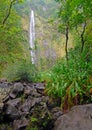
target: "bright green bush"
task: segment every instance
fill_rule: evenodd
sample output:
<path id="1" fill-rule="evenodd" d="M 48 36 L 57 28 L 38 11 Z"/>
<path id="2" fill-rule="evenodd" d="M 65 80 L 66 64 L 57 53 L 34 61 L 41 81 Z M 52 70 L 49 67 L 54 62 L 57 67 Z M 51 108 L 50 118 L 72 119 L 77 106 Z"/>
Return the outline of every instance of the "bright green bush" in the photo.
<path id="1" fill-rule="evenodd" d="M 92 87 L 92 83 L 88 81 L 92 75 L 92 62 L 91 60 L 87 61 L 85 50 L 83 54 L 80 54 L 79 50 L 77 49 L 73 50 L 72 48 L 71 53 L 69 53 L 69 57 L 68 64 L 65 59 L 61 60 L 58 61 L 47 74 L 49 81 L 47 81 L 47 90 L 48 94 L 57 97 L 61 97 L 61 100 L 63 109 L 69 109 L 74 105 L 78 104 L 87 103 L 91 101 L 91 96 L 89 92 Z"/>

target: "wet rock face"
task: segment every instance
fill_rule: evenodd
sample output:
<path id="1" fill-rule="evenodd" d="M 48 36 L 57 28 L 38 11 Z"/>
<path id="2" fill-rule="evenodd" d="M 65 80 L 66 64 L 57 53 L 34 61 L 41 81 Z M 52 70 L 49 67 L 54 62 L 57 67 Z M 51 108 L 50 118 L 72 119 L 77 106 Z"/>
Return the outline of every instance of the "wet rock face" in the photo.
<path id="1" fill-rule="evenodd" d="M 92 104 L 87 104 L 89 105 L 81 105 L 73 107 L 69 113 L 65 114 L 64 115 L 59 117 L 55 123 L 55 125 L 54 130 L 91 130 L 92 128 Z"/>

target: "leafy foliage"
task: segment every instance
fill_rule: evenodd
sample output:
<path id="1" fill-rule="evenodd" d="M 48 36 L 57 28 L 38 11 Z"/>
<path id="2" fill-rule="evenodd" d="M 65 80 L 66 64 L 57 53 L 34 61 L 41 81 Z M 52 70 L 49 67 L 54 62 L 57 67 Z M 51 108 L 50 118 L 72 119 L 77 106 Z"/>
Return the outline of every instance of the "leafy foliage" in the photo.
<path id="1" fill-rule="evenodd" d="M 8 79 L 10 81 L 19 81 L 17 80 L 26 81 L 33 81 L 35 77 L 36 73 L 36 67 L 35 69 L 34 65 L 32 65 L 30 61 L 23 60 L 19 60 L 21 61 L 18 61 L 14 63 L 8 64 L 7 68 L 3 73 L 2 75 Z"/>
<path id="2" fill-rule="evenodd" d="M 49 79 L 48 81 L 47 79 L 47 90 L 48 94 L 57 97 L 61 97 L 62 107 L 64 109 L 69 109 L 74 105 L 78 104 L 87 103 L 91 101 L 90 88 L 92 88 L 92 84 L 90 81 L 89 83 L 89 78 L 92 74 L 92 66 L 91 68 L 92 61 L 88 62 L 87 62 L 85 53 L 84 52 L 81 56 L 78 49 L 78 48 L 74 50 L 73 50 L 69 53 L 69 57 L 68 66 L 64 59 L 57 62 L 48 73 L 47 75 Z"/>
<path id="3" fill-rule="evenodd" d="M 91 1 L 75 0 L 77 1 L 73 0 L 66 0 L 68 1 L 62 0 L 57 0 L 55 1 L 59 2 L 60 5 L 58 13 L 59 21 L 60 21 L 59 30 L 59 31 L 63 32 L 61 31 L 65 32 L 66 38 L 66 43 L 65 47 L 66 53 L 66 59 L 68 59 L 68 34 L 70 33 L 68 33 L 70 30 L 75 28 L 78 32 L 78 29 L 80 29 L 80 31 L 81 45 L 80 43 L 81 53 L 83 50 L 85 45 L 85 41 L 89 39 L 86 39 L 85 35 L 86 29 L 88 22 L 88 21 L 92 19 L 92 16 L 90 11 L 92 6 L 92 2 Z M 87 33 L 86 35 L 88 35 Z"/>
<path id="4" fill-rule="evenodd" d="M 0 3 L 0 74 L 1 76 L 1 72 L 7 67 L 7 64 L 12 63 L 21 59 L 27 59 L 27 57 L 29 58 L 28 44 L 27 41 L 28 37 L 27 39 L 27 34 L 24 33 L 22 23 L 22 19 L 20 15 L 18 13 L 16 9 L 16 6 L 18 6 L 20 2 L 22 7 L 22 0 L 16 1 L 18 0 L 9 1 L 11 0 L 1 0 Z M 4 18 L 5 20 L 4 24 L 3 25 Z M 12 5 L 11 7 L 11 2 L 13 2 Z M 25 46 L 26 43 L 26 48 Z"/>
<path id="5" fill-rule="evenodd" d="M 47 82 L 47 90 L 48 94 L 57 97 L 61 97 L 62 104 L 62 108 L 65 110 L 66 109 L 70 109 L 73 105 L 91 102 L 92 100 L 90 90 L 92 87 L 92 82 L 90 82 L 90 78 L 92 77 L 92 66 L 91 68 L 92 60 L 92 51 L 91 53 L 92 45 L 91 41 L 92 31 L 90 30 L 91 26 L 91 18 L 92 18 L 90 10 L 91 10 L 91 8 L 92 2 L 90 1 L 76 0 L 78 1 L 72 0 L 66 0 L 68 1 L 62 0 L 55 0 L 58 2 L 60 6 L 58 14 L 60 24 L 59 27 L 59 31 L 64 34 L 66 35 L 66 43 L 65 48 L 66 52 L 67 64 L 64 58 L 56 63 L 48 72 L 43 75 L 44 78 L 44 75 Z M 71 31 L 74 32 L 75 29 L 77 33 L 79 34 L 76 37 L 77 37 L 77 41 L 76 48 L 69 50 L 69 55 L 68 52 L 68 42 L 69 34 Z M 76 40 L 74 38 L 74 45 Z M 73 35 L 72 33 L 73 37 L 75 37 L 74 34 Z"/>

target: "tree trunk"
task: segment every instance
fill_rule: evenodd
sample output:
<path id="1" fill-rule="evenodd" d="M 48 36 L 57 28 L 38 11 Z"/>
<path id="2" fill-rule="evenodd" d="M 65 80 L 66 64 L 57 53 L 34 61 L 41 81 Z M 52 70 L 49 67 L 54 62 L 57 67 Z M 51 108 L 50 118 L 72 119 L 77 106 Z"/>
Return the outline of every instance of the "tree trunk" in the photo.
<path id="1" fill-rule="evenodd" d="M 67 24 L 66 29 L 66 42 L 65 47 L 66 57 L 67 62 L 68 60 L 68 41 L 69 29 Z"/>
<path id="2" fill-rule="evenodd" d="M 81 46 L 82 44 L 81 49 L 81 54 L 83 51 L 85 42 L 84 37 L 85 32 L 86 28 L 86 20 L 83 26 L 83 30 L 81 34 Z"/>

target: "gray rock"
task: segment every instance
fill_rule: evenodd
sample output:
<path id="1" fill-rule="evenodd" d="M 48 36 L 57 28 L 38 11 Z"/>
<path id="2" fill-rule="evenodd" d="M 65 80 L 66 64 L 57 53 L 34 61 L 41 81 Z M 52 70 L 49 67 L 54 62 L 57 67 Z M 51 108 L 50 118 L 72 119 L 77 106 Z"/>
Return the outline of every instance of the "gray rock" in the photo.
<path id="1" fill-rule="evenodd" d="M 21 108 L 22 112 L 30 112 L 30 108 L 31 110 L 35 105 L 37 103 L 41 102 L 41 98 L 37 98 L 29 97 L 24 103 Z"/>
<path id="2" fill-rule="evenodd" d="M 9 97 L 13 99 L 15 99 L 18 93 L 13 92 L 9 94 Z"/>
<path id="3" fill-rule="evenodd" d="M 60 108 L 61 107 L 54 107 L 56 108 L 52 108 L 51 113 L 52 115 L 52 119 L 56 120 L 58 118 L 62 115 L 63 115 L 63 113 Z"/>
<path id="4" fill-rule="evenodd" d="M 36 89 L 38 93 L 43 94 L 45 89 L 44 83 L 37 83 L 33 84 L 35 89 Z"/>
<path id="5" fill-rule="evenodd" d="M 28 120 L 24 118 L 25 119 L 18 120 L 14 120 L 13 125 L 13 130 L 25 130 L 28 125 L 29 120 L 28 122 Z"/>
<path id="6" fill-rule="evenodd" d="M 7 117 L 12 120 L 18 119 L 20 116 L 20 112 L 17 108 L 13 106 L 8 104 L 8 105 L 5 106 L 5 111 L 4 112 L 6 117 Z"/>
<path id="7" fill-rule="evenodd" d="M 29 86 L 26 86 L 24 89 L 24 93 L 26 96 L 31 95 L 34 90 L 34 89 Z"/>
<path id="8" fill-rule="evenodd" d="M 55 125 L 54 130 L 91 130 L 92 128 L 92 104 L 87 104 L 89 105 L 81 105 L 73 107 L 70 112 L 67 113 L 59 117 L 55 123 Z"/>
<path id="9" fill-rule="evenodd" d="M 23 87 L 24 88 L 22 84 L 22 83 L 19 82 L 14 84 L 14 88 L 17 88 L 18 91 L 23 91 Z"/>
<path id="10" fill-rule="evenodd" d="M 21 102 L 21 98 L 15 98 L 17 99 L 9 100 L 7 103 L 7 105 L 13 106 L 17 108 L 20 106 Z"/>
<path id="11" fill-rule="evenodd" d="M 4 105 L 4 103 L 0 103 L 0 113 L 2 113 Z"/>
<path id="12" fill-rule="evenodd" d="M 15 83 L 13 88 L 12 91 L 9 96 L 14 99 L 15 97 L 16 99 L 17 95 L 23 93 L 24 89 L 23 85 L 21 84 L 23 83 Z"/>
<path id="13" fill-rule="evenodd" d="M 33 97 L 41 97 L 41 93 L 40 95 L 34 87 L 27 86 L 24 88 L 24 92 L 25 96 L 29 96 L 29 95 Z"/>
<path id="14" fill-rule="evenodd" d="M 4 82 L 2 83 L 0 83 L 0 102 L 7 101 L 6 97 L 7 98 L 8 97 L 10 96 L 8 96 L 10 91 L 12 87 L 11 84 L 10 85 L 7 81 L 6 83 Z M 9 99 L 10 98 L 8 98 L 8 99 Z"/>
<path id="15" fill-rule="evenodd" d="M 31 101 L 25 101 L 25 103 L 20 107 L 22 108 L 20 108 L 22 112 L 29 112 L 31 108 L 33 105 Z"/>
<path id="16" fill-rule="evenodd" d="M 7 83 L 0 83 L 0 88 L 5 88 L 9 85 Z"/>
<path id="17" fill-rule="evenodd" d="M 31 92 L 31 96 L 38 98 L 41 97 L 41 94 L 39 93 L 34 89 L 32 93 Z"/>
<path id="18" fill-rule="evenodd" d="M 9 95 L 8 95 L 4 97 L 3 100 L 4 103 L 8 101 L 9 99 Z"/>
<path id="19" fill-rule="evenodd" d="M 20 83 L 15 83 L 14 85 L 14 89 L 19 92 L 23 92 L 24 87 L 23 87 L 22 83 L 18 82 Z"/>

